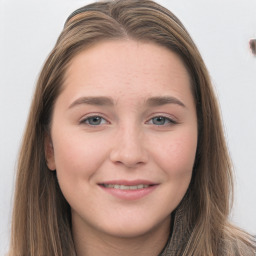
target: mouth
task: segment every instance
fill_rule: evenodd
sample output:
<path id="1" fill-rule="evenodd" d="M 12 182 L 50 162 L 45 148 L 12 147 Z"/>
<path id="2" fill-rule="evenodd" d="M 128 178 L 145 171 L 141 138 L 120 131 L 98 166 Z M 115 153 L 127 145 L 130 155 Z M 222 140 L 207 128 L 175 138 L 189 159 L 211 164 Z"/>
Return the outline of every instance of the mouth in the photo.
<path id="1" fill-rule="evenodd" d="M 135 190 L 147 188 L 151 186 L 155 186 L 153 185 L 147 185 L 143 184 L 135 185 L 127 186 L 129 185 L 112 184 L 99 184 L 102 186 L 106 188 L 111 188 L 123 190 Z"/>
<path id="2" fill-rule="evenodd" d="M 137 200 L 142 198 L 153 192 L 158 186 L 159 184 L 154 183 L 149 181 L 138 180 L 132 181 L 128 181 L 122 180 L 124 181 L 110 181 L 98 184 L 102 190 L 113 196 L 123 200 Z"/>

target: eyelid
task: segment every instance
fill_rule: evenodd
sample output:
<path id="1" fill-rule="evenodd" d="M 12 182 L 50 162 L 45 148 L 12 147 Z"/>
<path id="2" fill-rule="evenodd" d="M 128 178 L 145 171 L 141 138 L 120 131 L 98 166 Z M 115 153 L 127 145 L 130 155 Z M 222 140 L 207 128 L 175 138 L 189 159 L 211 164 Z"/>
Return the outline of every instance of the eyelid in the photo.
<path id="1" fill-rule="evenodd" d="M 107 118 L 106 118 L 104 114 L 100 113 L 90 113 L 84 116 L 79 120 L 79 124 L 84 124 L 90 127 L 92 127 L 103 126 L 101 125 L 91 125 L 84 122 L 90 118 L 97 117 L 99 117 L 106 121 L 107 122 L 103 124 L 103 125 L 107 124 L 111 124 L 110 123 Z"/>
<path id="2" fill-rule="evenodd" d="M 161 117 L 165 118 L 170 121 L 170 123 L 165 125 L 154 125 L 157 126 L 165 126 L 178 124 L 178 123 L 177 119 L 169 114 L 159 113 L 154 113 L 154 115 L 153 113 L 149 119 L 147 119 L 146 123 L 149 123 L 152 119 L 157 117 Z"/>
<path id="3" fill-rule="evenodd" d="M 98 113 L 94 112 L 96 113 L 91 113 L 87 114 L 84 116 L 79 120 L 79 124 L 84 124 L 90 127 L 97 127 L 102 126 L 106 124 L 111 124 L 111 122 L 105 116 L 103 113 Z M 155 126 L 161 126 L 166 127 L 164 126 L 174 125 L 179 123 L 175 117 L 169 114 L 163 113 L 153 113 L 147 120 L 145 123 L 147 124 L 154 118 L 158 117 L 162 117 L 170 121 L 169 124 L 161 125 L 151 124 Z M 85 123 L 85 121 L 93 117 L 98 117 L 102 118 L 105 122 L 104 124 L 96 125 L 92 125 Z"/>

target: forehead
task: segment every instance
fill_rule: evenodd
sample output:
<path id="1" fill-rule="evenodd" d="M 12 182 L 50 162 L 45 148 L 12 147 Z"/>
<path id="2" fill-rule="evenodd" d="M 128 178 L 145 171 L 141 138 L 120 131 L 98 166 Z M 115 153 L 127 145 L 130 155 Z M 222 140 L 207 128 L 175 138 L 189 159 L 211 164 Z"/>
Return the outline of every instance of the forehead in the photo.
<path id="1" fill-rule="evenodd" d="M 72 59 L 65 75 L 64 90 L 69 91 L 69 94 L 78 97 L 80 93 L 91 94 L 90 96 L 94 96 L 100 93 L 109 96 L 129 97 L 142 96 L 152 96 L 152 94 L 158 94 L 162 96 L 169 91 L 180 95 L 191 91 L 190 78 L 186 68 L 179 56 L 165 47 L 152 43 L 135 41 L 126 39 L 128 40 L 118 40 L 101 42 L 86 49 L 81 52 Z"/>

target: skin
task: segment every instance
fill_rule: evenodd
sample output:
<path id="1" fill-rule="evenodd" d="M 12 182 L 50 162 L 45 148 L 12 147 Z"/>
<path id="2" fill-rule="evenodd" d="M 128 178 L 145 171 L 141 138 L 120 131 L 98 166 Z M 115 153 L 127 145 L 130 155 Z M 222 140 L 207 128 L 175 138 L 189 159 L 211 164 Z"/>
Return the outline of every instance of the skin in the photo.
<path id="1" fill-rule="evenodd" d="M 197 121 L 195 105 L 191 90 L 189 74 L 178 56 L 164 47 L 151 43 L 144 43 L 131 40 L 117 40 L 99 43 L 79 53 L 71 62 L 67 71 L 63 89 L 56 101 L 53 113 L 50 136 L 46 138 L 46 155 L 49 169 L 56 170 L 61 190 L 71 207 L 72 215 L 72 228 L 76 250 L 78 256 L 91 255 L 159 255 L 169 236 L 170 214 L 177 206 L 182 199 L 190 183 L 197 145 Z M 120 198 L 105 191 L 99 184 L 115 180 L 133 181 L 138 179 L 146 180 L 156 184 L 150 193 L 136 199 L 128 199 Z M 94 102 L 83 99 L 83 97 L 109 97 L 113 102 Z M 147 102 L 151 97 L 172 97 L 169 101 L 162 105 L 159 101 Z M 92 116 L 99 116 L 98 119 L 88 118 Z"/>

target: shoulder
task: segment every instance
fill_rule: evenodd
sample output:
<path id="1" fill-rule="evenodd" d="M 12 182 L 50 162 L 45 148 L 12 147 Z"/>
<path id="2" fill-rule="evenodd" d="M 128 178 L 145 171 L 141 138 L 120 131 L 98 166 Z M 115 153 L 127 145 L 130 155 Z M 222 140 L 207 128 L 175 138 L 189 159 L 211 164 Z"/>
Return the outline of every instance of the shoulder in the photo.
<path id="1" fill-rule="evenodd" d="M 238 228 L 232 228 L 229 233 L 227 237 L 226 235 L 225 242 L 226 253 L 227 252 L 229 253 L 225 255 L 244 256 L 256 256 L 256 236 L 253 236 L 242 230 Z"/>

